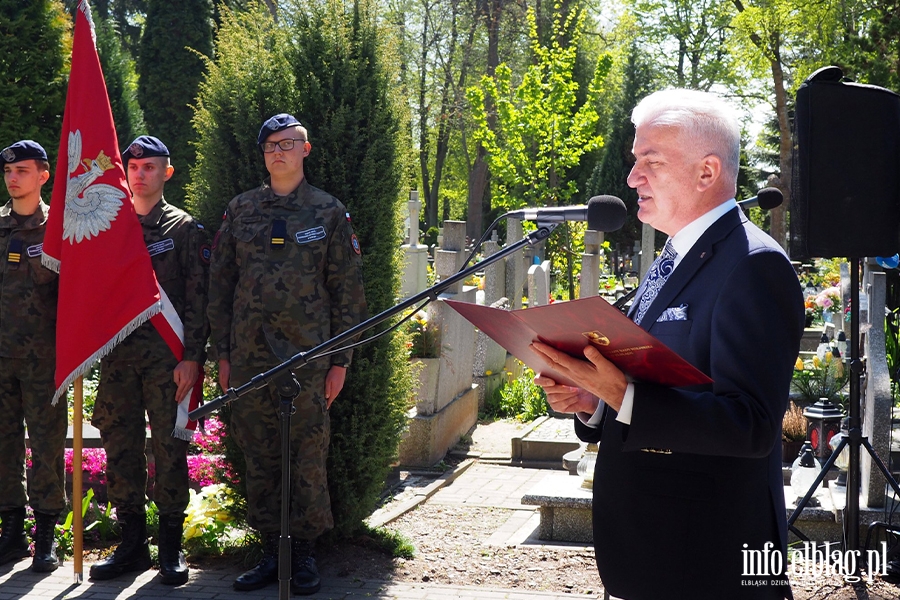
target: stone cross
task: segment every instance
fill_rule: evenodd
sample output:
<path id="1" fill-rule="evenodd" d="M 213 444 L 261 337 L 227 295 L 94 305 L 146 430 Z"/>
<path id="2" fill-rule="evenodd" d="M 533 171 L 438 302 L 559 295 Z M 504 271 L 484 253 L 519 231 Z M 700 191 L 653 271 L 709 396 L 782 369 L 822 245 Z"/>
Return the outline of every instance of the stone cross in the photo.
<path id="1" fill-rule="evenodd" d="M 584 236 L 584 251 L 582 255 L 582 262 L 581 279 L 579 297 L 583 298 L 599 295 L 599 283 L 601 255 L 601 245 L 603 242 L 603 233 L 591 230 L 586 230 Z"/>

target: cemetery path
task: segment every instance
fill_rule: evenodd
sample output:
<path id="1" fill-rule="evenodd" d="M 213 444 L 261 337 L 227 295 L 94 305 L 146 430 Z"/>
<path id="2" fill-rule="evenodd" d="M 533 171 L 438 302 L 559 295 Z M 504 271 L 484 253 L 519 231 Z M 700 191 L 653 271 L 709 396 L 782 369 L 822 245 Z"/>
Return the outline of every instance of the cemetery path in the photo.
<path id="1" fill-rule="evenodd" d="M 493 462 L 464 461 L 453 468 L 461 474 L 444 476 L 449 481 L 415 507 L 385 525 L 410 540 L 416 548 L 416 556 L 409 560 L 398 559 L 377 567 L 385 570 L 367 573 L 372 577 L 412 583 L 471 586 L 520 590 L 529 598 L 528 593 L 564 593 L 576 597 L 603 598 L 603 589 L 596 571 L 592 548 L 580 545 L 541 541 L 537 539 L 538 515 L 535 507 L 522 505 L 520 499 L 549 473 L 544 469 L 533 469 L 497 464 L 501 453 L 510 454 L 510 437 L 521 436 L 527 426 L 506 420 L 492 423 L 479 423 L 461 444 L 470 455 L 491 456 Z M 877 575 L 871 583 L 850 584 L 837 575 L 806 578 L 799 576 L 791 578 L 795 600 L 895 600 L 900 598 L 900 579 L 881 579 Z M 410 498 L 434 485 L 438 476 L 411 472 L 408 487 L 398 489 L 391 504 L 395 506 L 410 505 Z M 652 576 L 653 566 L 648 563 L 648 576 Z M 665 560 L 665 554 L 660 554 L 654 560 Z"/>
<path id="2" fill-rule="evenodd" d="M 491 460 L 448 458 L 446 472 L 429 471 L 407 472 L 384 509 L 372 515 L 373 521 L 403 535 L 417 548 L 413 559 L 393 559 L 374 547 L 374 542 L 361 536 L 319 551 L 318 561 L 323 575 L 322 591 L 309 598 L 428 600 L 564 600 L 573 598 L 602 599 L 604 595 L 595 567 L 592 548 L 576 544 L 545 543 L 536 539 L 539 518 L 534 506 L 523 506 L 520 500 L 550 471 L 500 464 L 500 455 L 513 435 L 522 435 L 516 423 L 497 425 L 482 423 L 467 437 L 467 451 L 492 456 Z M 174 598 L 207 598 L 213 600 L 232 600 L 238 596 L 230 589 L 234 577 L 246 568 L 231 557 L 192 563 L 191 582 L 175 589 L 158 583 L 155 570 L 106 582 L 86 582 L 73 586 L 71 560 L 53 574 L 31 574 L 28 560 L 0 566 L 0 600 L 45 600 L 51 598 L 167 600 Z M 795 600 L 895 600 L 900 598 L 900 581 L 877 578 L 870 584 L 848 584 L 838 576 L 791 580 Z M 240 595 L 246 600 L 276 597 L 277 585 Z M 665 553 L 654 553 L 653 560 L 666 560 Z M 653 565 L 648 563 L 647 576 L 653 576 Z M 86 558 L 85 574 L 91 562 Z"/>

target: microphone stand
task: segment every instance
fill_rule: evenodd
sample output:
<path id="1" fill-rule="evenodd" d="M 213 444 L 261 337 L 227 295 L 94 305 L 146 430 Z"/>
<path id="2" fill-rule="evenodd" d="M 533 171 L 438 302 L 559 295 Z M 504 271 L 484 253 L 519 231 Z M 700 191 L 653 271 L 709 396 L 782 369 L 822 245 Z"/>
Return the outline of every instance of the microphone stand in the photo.
<path id="1" fill-rule="evenodd" d="M 294 411 L 293 400 L 300 394 L 300 387 L 290 369 L 298 368 L 355 338 L 366 331 L 425 300 L 435 301 L 442 292 L 458 282 L 463 281 L 478 270 L 512 254 L 523 248 L 540 242 L 548 238 L 559 223 L 539 223 L 537 229 L 515 243 L 394 306 L 366 320 L 343 333 L 307 351 L 298 353 L 272 369 L 256 375 L 248 382 L 236 388 L 232 387 L 215 399 L 189 412 L 190 420 L 197 420 L 252 391 L 267 387 L 271 383 L 275 383 L 281 398 L 280 408 L 282 461 L 281 478 L 282 491 L 281 498 L 279 553 L 279 600 L 288 600 L 290 596 L 290 549 L 291 543 L 289 527 L 290 480 L 290 438 L 290 418 Z"/>

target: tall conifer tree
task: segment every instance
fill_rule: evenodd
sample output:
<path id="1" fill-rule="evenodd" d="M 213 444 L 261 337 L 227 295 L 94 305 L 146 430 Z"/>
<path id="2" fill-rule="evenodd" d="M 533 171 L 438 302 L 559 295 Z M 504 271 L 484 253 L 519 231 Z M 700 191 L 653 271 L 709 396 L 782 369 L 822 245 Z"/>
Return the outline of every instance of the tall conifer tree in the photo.
<path id="1" fill-rule="evenodd" d="M 135 62 L 116 33 L 113 23 L 108 19 L 100 17 L 95 19 L 98 52 L 116 127 L 117 138 L 121 149 L 137 136 L 145 132 L 143 113 L 137 99 L 137 74 L 135 68 Z"/>
<path id="2" fill-rule="evenodd" d="M 276 25 L 267 8 L 260 3 L 246 12 L 225 14 L 217 36 L 217 54 L 200 89 L 194 126 L 198 136 L 196 165 L 192 171 L 187 204 L 192 211 L 211 224 L 220 220 L 227 203 L 238 193 L 260 185 L 267 174 L 255 140 L 262 121 L 279 111 L 293 114 L 307 127 L 313 148 L 304 165 L 309 183 L 336 196 L 347 206 L 362 247 L 366 297 L 371 315 L 392 307 L 399 282 L 397 252 L 400 242 L 398 209 L 401 205 L 398 110 L 389 90 L 390 75 L 375 19 L 362 5 L 330 1 L 328 12 L 320 6 L 301 10 L 285 9 L 285 14 L 297 15 Z M 344 389 L 330 409 L 332 437 L 328 469 L 336 535 L 353 533 L 373 510 L 397 451 L 410 395 L 410 379 L 406 363 L 406 349 L 399 334 L 390 334 L 356 349 Z"/>
<path id="3" fill-rule="evenodd" d="M 21 139 L 33 139 L 45 148 L 54 167 L 65 101 L 68 70 L 67 59 L 71 52 L 70 21 L 61 3 L 56 0 L 0 0 L 0 98 L 0 149 Z"/>
<path id="4" fill-rule="evenodd" d="M 193 133 L 191 127 L 192 109 L 205 66 L 201 55 L 212 56 L 212 6 L 210 0 L 148 0 L 145 26 L 140 43 L 137 63 L 139 76 L 138 98 L 143 109 L 148 133 L 161 139 L 169 149 L 176 172 L 166 186 L 166 200 L 182 207 L 189 170 L 195 159 L 195 151 L 191 144 Z"/>
<path id="5" fill-rule="evenodd" d="M 292 33 L 297 42 L 292 60 L 298 91 L 299 109 L 295 116 L 308 127 L 313 149 L 305 170 L 310 183 L 338 197 L 348 208 L 362 246 L 366 294 L 370 315 L 392 307 L 398 287 L 398 263 L 401 163 L 399 110 L 389 88 L 390 74 L 372 3 L 364 0 L 318 4 L 306 12 L 298 10 Z M 329 459 L 329 481 L 337 534 L 349 534 L 374 508 L 406 423 L 405 410 L 409 393 L 404 350 L 396 335 L 382 338 L 356 349 L 345 389 L 332 407 L 332 444 Z"/>

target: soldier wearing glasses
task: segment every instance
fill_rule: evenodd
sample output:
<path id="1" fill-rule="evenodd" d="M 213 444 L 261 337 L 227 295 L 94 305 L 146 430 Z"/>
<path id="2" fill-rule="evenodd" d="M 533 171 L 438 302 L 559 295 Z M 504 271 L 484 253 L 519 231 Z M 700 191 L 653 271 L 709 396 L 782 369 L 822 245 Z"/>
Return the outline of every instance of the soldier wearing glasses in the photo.
<path id="1" fill-rule="evenodd" d="M 290 114 L 278 114 L 263 123 L 257 139 L 270 177 L 263 185 L 232 199 L 213 245 L 208 315 L 219 360 L 219 381 L 223 390 L 244 384 L 258 374 L 357 325 L 366 315 L 362 278 L 360 248 L 345 207 L 335 198 L 307 183 L 302 166 L 311 149 L 307 130 Z M 291 591 L 303 595 L 318 592 L 320 581 L 313 553 L 316 538 L 333 526 L 326 476 L 326 463 L 330 433 L 328 408 L 342 389 L 352 353 L 348 351 L 317 359 L 294 373 L 302 388 L 291 421 Z M 232 404 L 231 430 L 245 457 L 249 524 L 261 533 L 265 555 L 255 567 L 238 577 L 233 586 L 238 592 L 258 589 L 277 581 L 281 486 L 279 396 L 273 384 L 265 389 L 251 392 Z"/>

